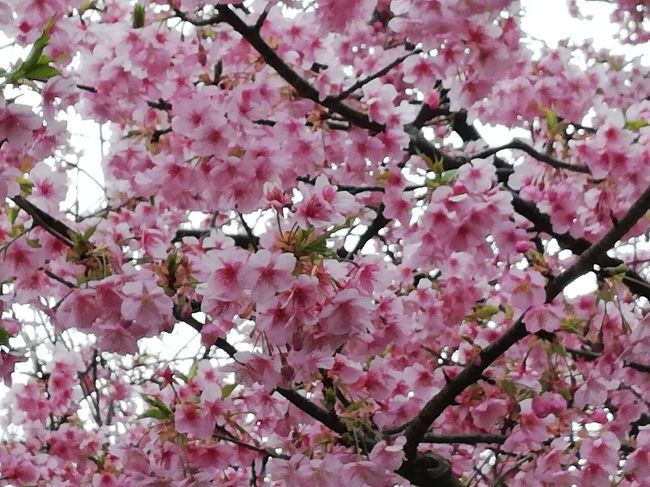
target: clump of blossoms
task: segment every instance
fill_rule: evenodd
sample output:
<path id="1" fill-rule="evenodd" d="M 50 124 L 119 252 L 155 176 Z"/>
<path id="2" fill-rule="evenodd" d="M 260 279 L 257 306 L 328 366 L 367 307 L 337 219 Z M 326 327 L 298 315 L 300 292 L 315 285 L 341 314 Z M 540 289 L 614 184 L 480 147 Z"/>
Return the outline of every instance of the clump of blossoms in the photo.
<path id="1" fill-rule="evenodd" d="M 630 59 L 569 41 L 533 52 L 521 27 L 521 3 L 508 0 L 451 1 L 341 0 L 266 2 L 0 0 L 0 31 L 24 50 L 0 70 L 0 378 L 4 384 L 0 424 L 0 486 L 353 486 L 646 486 L 650 475 L 650 271 L 650 70 L 643 58 Z M 102 125 L 101 182 L 85 176 L 73 141 L 72 113 Z M 621 43 L 648 43 L 645 2 L 619 0 L 611 10 Z M 200 343 L 188 358 L 179 344 L 172 358 L 148 344 L 157 337 L 177 336 L 183 331 Z M 530 136 L 490 147 L 477 126 L 496 123 Z M 79 210 L 79 181 L 99 187 L 100 207 Z M 566 287 L 586 275 L 592 287 L 577 296 Z M 581 2 L 570 2 L 571 14 L 580 15 Z"/>

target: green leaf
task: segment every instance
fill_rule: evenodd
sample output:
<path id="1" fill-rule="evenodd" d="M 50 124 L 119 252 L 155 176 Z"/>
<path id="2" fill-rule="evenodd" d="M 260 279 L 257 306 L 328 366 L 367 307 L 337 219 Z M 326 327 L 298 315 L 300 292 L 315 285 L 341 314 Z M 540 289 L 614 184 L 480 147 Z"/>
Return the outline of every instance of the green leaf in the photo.
<path id="1" fill-rule="evenodd" d="M 500 310 L 498 306 L 480 303 L 475 305 L 475 313 L 478 318 L 485 320 L 490 318 L 494 315 L 497 314 Z"/>
<path id="2" fill-rule="evenodd" d="M 89 240 L 94 234 L 97 228 L 97 225 L 94 225 L 90 227 L 84 232 L 83 237 L 86 240 L 84 241 L 89 241 Z"/>
<path id="3" fill-rule="evenodd" d="M 162 420 L 166 420 L 171 418 L 171 412 L 164 411 L 160 409 L 155 408 L 151 408 L 146 411 L 137 417 L 137 419 L 152 418 Z"/>
<path id="4" fill-rule="evenodd" d="M 228 384 L 222 387 L 221 400 L 228 398 L 232 393 L 237 386 L 237 384 Z"/>
<path id="5" fill-rule="evenodd" d="M 11 336 L 0 324 L 0 345 L 4 345 L 7 346 L 9 341 L 9 338 L 11 338 Z"/>
<path id="6" fill-rule="evenodd" d="M 189 371 L 188 376 L 188 380 L 190 380 L 197 376 L 199 363 L 198 361 L 194 361 Z"/>
<path id="7" fill-rule="evenodd" d="M 513 381 L 509 379 L 505 379 L 498 381 L 498 385 L 505 394 L 509 396 L 514 397 L 516 394 L 517 390 L 517 386 L 514 381 Z"/>
<path id="8" fill-rule="evenodd" d="M 612 275 L 622 275 L 626 274 L 629 270 L 629 268 L 623 263 L 612 269 Z"/>
<path id="9" fill-rule="evenodd" d="M 57 69 L 48 65 L 53 60 L 48 56 L 43 55 L 43 51 L 49 43 L 50 38 L 49 33 L 55 21 L 54 15 L 44 26 L 41 36 L 33 43 L 32 48 L 25 61 L 12 72 L 8 77 L 6 82 L 14 83 L 24 79 L 43 81 L 60 74 Z"/>
<path id="10" fill-rule="evenodd" d="M 24 78 L 37 81 L 46 81 L 53 77 L 60 75 L 60 72 L 55 68 L 46 64 L 41 64 L 39 63 L 34 66 L 28 70 L 24 73 Z"/>
<path id="11" fill-rule="evenodd" d="M 557 342 L 549 342 L 548 346 L 550 351 L 553 353 L 562 357 L 566 357 L 568 354 L 565 347 L 561 344 Z"/>
<path id="12" fill-rule="evenodd" d="M 458 172 L 458 170 L 454 169 L 446 171 L 445 171 L 441 173 L 441 181 L 443 184 L 447 184 L 453 182 Z"/>
<path id="13" fill-rule="evenodd" d="M 625 126 L 626 129 L 637 131 L 644 127 L 649 126 L 650 122 L 649 122 L 645 120 L 628 120 L 630 121 L 626 121 Z"/>
<path id="14" fill-rule="evenodd" d="M 159 419 L 167 419 L 172 417 L 172 411 L 166 404 L 156 397 L 145 394 L 143 394 L 142 397 L 144 401 L 153 407 L 143 413 L 142 417 L 153 417 Z M 158 411 L 157 413 L 153 413 L 152 410 Z"/>
<path id="15" fill-rule="evenodd" d="M 30 248 L 41 248 L 41 246 L 38 240 L 37 240 L 26 238 L 25 240 L 27 244 Z"/>
<path id="16" fill-rule="evenodd" d="M 9 221 L 12 225 L 14 224 L 18 215 L 20 211 L 20 207 L 16 206 L 15 207 L 11 207 L 6 209 L 7 216 Z"/>
<path id="17" fill-rule="evenodd" d="M 324 394 L 323 405 L 326 409 L 330 410 L 333 409 L 336 403 L 336 391 L 334 387 L 330 387 L 332 388 L 327 388 L 324 390 Z"/>
<path id="18" fill-rule="evenodd" d="M 561 320 L 561 328 L 562 330 L 570 333 L 581 334 L 583 330 L 586 320 L 580 318 L 574 317 L 566 317 Z"/>
<path id="19" fill-rule="evenodd" d="M 145 24 L 145 9 L 143 5 L 138 3 L 134 7 L 132 19 L 132 25 L 134 29 L 142 28 Z"/>
<path id="20" fill-rule="evenodd" d="M 539 103 L 538 107 L 543 114 L 547 123 L 549 130 L 552 134 L 557 134 L 562 133 L 566 129 L 566 125 L 562 123 L 557 115 L 551 108 L 543 106 Z"/>

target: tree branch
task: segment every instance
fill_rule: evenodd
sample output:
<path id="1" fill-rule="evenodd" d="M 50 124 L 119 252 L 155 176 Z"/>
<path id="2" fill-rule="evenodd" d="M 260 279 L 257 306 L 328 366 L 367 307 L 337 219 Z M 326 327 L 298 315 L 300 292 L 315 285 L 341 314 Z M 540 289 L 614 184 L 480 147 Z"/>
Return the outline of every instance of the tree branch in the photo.
<path id="1" fill-rule="evenodd" d="M 191 315 L 184 316 L 179 306 L 174 306 L 173 313 L 174 318 L 189 325 L 190 326 L 200 333 L 204 325 L 204 324 L 200 322 Z M 237 352 L 236 348 L 223 338 L 220 337 L 215 340 L 214 345 L 218 348 L 224 351 L 227 355 L 236 360 L 235 356 Z"/>
<path id="2" fill-rule="evenodd" d="M 422 440 L 422 443 L 440 444 L 466 444 L 470 445 L 487 444 L 503 444 L 507 438 L 507 435 L 485 434 L 468 434 L 464 435 L 460 434 L 456 435 L 443 435 L 425 434 Z"/>
<path id="3" fill-rule="evenodd" d="M 405 426 L 405 434 L 407 441 L 404 448 L 408 461 L 415 461 L 418 445 L 433 422 L 454 402 L 457 395 L 470 385 L 478 381 L 482 372 L 516 343 L 527 335 L 522 315 L 517 322 L 502 335 L 479 353 L 479 360 L 472 363 L 451 380 L 432 398 L 425 405 L 417 416 Z M 650 207 L 650 187 L 648 187 L 641 196 L 629 209 L 621 220 L 602 238 L 587 249 L 574 264 L 557 277 L 549 281 L 545 287 L 546 295 L 546 302 L 550 303 L 572 281 L 589 270 L 602 254 L 606 253 L 617 241 L 627 233 L 646 212 Z"/>
<path id="4" fill-rule="evenodd" d="M 412 56 L 422 53 L 422 49 L 417 49 L 413 51 L 397 58 L 380 70 L 371 75 L 369 75 L 362 79 L 357 80 L 353 85 L 343 91 L 334 98 L 339 101 L 343 100 L 352 94 L 357 90 L 361 88 L 375 79 L 379 78 L 387 74 L 394 68 Z"/>
<path id="5" fill-rule="evenodd" d="M 245 39 L 262 57 L 267 64 L 271 67 L 288 83 L 294 88 L 301 97 L 309 99 L 324 106 L 334 113 L 338 113 L 354 125 L 376 132 L 382 132 L 385 128 L 383 124 L 371 121 L 367 115 L 348 106 L 334 96 L 329 96 L 321 100 L 318 90 L 310 84 L 278 56 L 274 49 L 264 40 L 254 26 L 249 26 L 227 5 L 217 5 L 218 19 L 228 24 Z M 195 25 L 200 25 L 186 18 L 184 18 Z"/>
<path id="6" fill-rule="evenodd" d="M 23 197 L 19 195 L 11 198 L 14 203 L 31 216 L 34 224 L 39 226 L 69 247 L 73 247 L 73 242 L 71 236 L 77 234 L 65 224 L 59 220 L 53 217 L 30 202 Z"/>
<path id="7" fill-rule="evenodd" d="M 590 174 L 591 172 L 587 166 L 570 164 L 553 158 L 545 154 L 538 151 L 524 142 L 518 139 L 513 139 L 511 142 L 497 147 L 491 148 L 476 154 L 472 155 L 471 159 L 485 158 L 495 154 L 506 149 L 516 149 L 524 151 L 532 157 L 541 162 L 543 162 L 556 169 L 564 169 L 579 173 Z"/>
<path id="8" fill-rule="evenodd" d="M 380 204 L 376 211 L 376 216 L 363 234 L 359 238 L 359 240 L 353 250 L 347 254 L 347 258 L 350 259 L 363 249 L 367 242 L 377 235 L 381 229 L 385 227 L 390 221 L 383 215 L 384 205 Z"/>
<path id="9" fill-rule="evenodd" d="M 277 392 L 299 409 L 318 421 L 331 430 L 341 435 L 347 433 L 347 429 L 337 416 L 322 408 L 312 402 L 294 390 L 283 388 L 276 388 Z"/>

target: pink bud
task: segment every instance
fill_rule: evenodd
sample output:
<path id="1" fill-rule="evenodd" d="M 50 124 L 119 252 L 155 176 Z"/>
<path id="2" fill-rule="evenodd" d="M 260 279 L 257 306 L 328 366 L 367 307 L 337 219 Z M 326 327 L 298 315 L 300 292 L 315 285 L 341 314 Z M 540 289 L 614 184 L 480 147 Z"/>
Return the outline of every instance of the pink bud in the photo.
<path id="1" fill-rule="evenodd" d="M 515 250 L 520 253 L 524 253 L 531 249 L 533 246 L 531 242 L 529 241 L 519 241 L 515 243 Z"/>

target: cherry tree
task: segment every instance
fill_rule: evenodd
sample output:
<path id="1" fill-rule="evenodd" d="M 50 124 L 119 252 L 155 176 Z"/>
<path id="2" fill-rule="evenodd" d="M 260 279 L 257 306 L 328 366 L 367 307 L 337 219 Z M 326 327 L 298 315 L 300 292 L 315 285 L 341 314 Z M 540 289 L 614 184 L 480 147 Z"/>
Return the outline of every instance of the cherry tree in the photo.
<path id="1" fill-rule="evenodd" d="M 631 59 L 585 43 L 530 49 L 519 2 L 506 0 L 357 0 L 214 2 L 195 0 L 0 0 L 0 28 L 25 54 L 0 73 L 0 284 L 0 378 L 6 385 L 0 434 L 0 485 L 11 486 L 506 486 L 649 486 L 650 473 L 650 244 L 650 69 L 641 58 Z M 69 202 L 81 168 L 69 124 L 75 114 L 101 125 L 106 135 L 100 208 L 86 209 Z M 647 45 L 650 38 L 646 0 L 616 0 L 610 8 L 621 45 Z M 200 336 L 201 349 L 187 361 L 156 356 L 143 342 L 184 328 Z M 480 130 L 497 123 L 519 135 L 504 145 L 488 145 Z M 565 293 L 568 284 L 590 275 L 594 286 L 581 294 Z M 573 15 L 583 15 L 580 2 L 568 2 Z"/>

